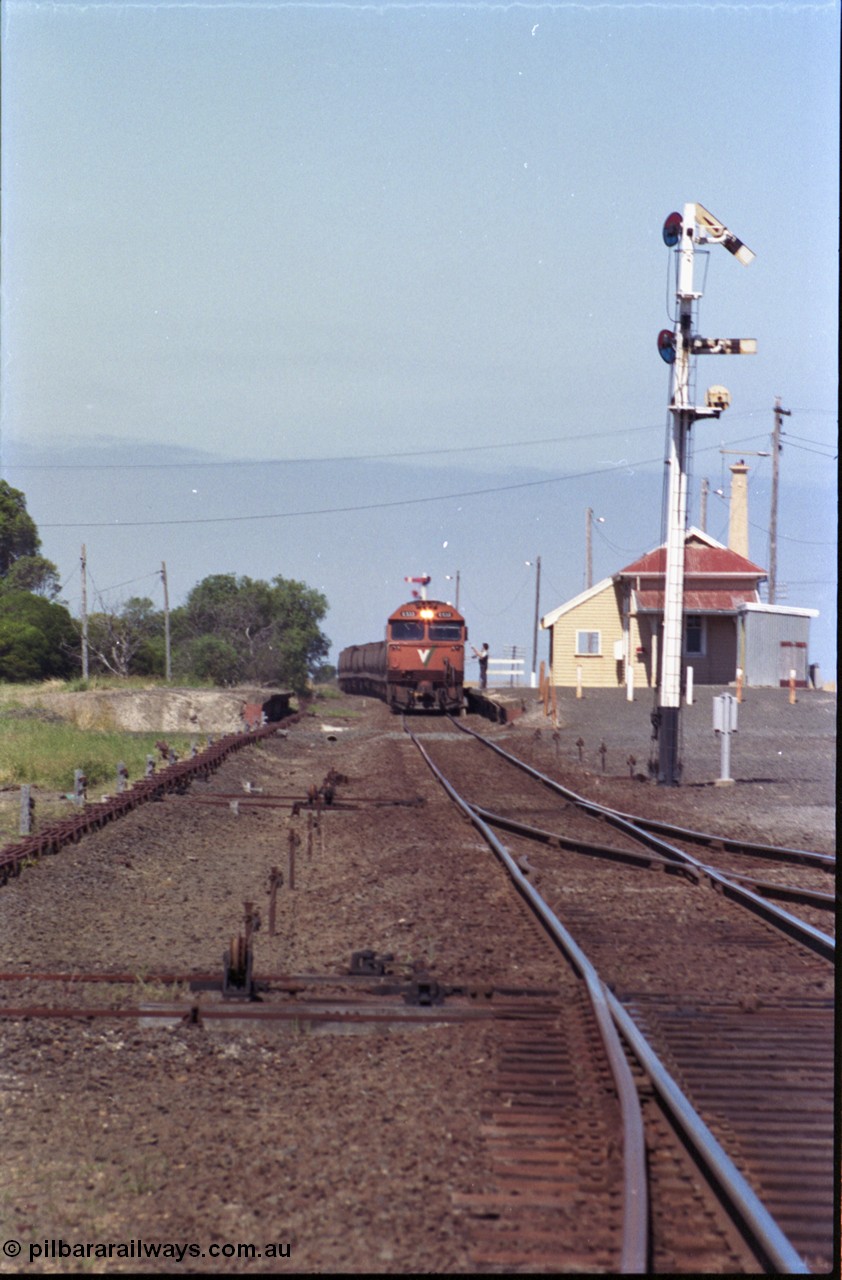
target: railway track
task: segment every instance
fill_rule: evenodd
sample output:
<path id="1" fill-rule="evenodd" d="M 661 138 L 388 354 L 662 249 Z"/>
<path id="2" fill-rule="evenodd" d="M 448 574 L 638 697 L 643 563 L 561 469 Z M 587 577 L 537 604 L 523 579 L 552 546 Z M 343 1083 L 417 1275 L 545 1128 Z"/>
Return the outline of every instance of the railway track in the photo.
<path id="1" fill-rule="evenodd" d="M 831 1257 L 833 1209 L 833 1058 L 832 939 L 813 925 L 774 908 L 768 913 L 756 890 L 732 889 L 721 873 L 686 851 L 686 844 L 711 843 L 711 837 L 682 832 L 683 849 L 646 831 L 631 818 L 589 803 L 561 788 L 549 794 L 546 781 L 496 747 L 492 758 L 480 736 L 455 725 L 452 733 L 414 736 L 431 766 L 477 825 L 491 837 L 491 825 L 506 827 L 508 845 L 500 847 L 516 884 L 552 922 L 562 919 L 608 986 L 612 1012 L 629 1037 L 645 1027 L 651 1076 L 663 1070 L 673 1086 L 685 1089 L 716 1144 L 753 1189 L 792 1250 L 782 1270 L 792 1270 L 796 1256 L 820 1267 Z M 827 875 L 827 864 L 803 851 L 765 849 L 758 856 L 796 864 L 812 875 Z M 613 842 L 595 840 L 593 827 L 611 823 Z M 720 889 L 717 894 L 698 892 L 703 883 Z M 747 898 L 758 918 L 741 912 Z M 679 1215 L 669 1208 L 662 1220 L 673 1222 Z M 786 1141 L 782 1139 L 781 1111 L 786 1115 Z"/>
<path id="2" fill-rule="evenodd" d="M 591 843 L 592 850 L 609 857 L 615 849 L 640 847 L 653 850 L 660 856 L 695 873 L 697 879 L 705 879 L 711 886 L 769 920 L 827 958 L 832 958 L 835 952 L 834 938 L 836 897 L 834 890 L 835 856 L 805 850 L 772 846 L 696 831 L 631 815 L 586 799 L 455 720 L 454 725 L 559 796 L 567 804 L 571 805 L 587 827 L 589 819 L 611 826 L 614 831 L 631 838 L 631 844 L 596 845 L 583 836 L 580 849 Z M 482 809 L 482 816 L 515 829 L 517 822 Z M 769 903 L 769 899 L 798 904 L 798 914 Z M 523 824 L 522 833 L 544 839 L 547 834 Z"/>
<path id="3" fill-rule="evenodd" d="M 353 749 L 299 723 L 288 739 L 267 737 L 249 759 L 235 751 L 197 794 L 173 786 L 157 805 L 134 807 L 119 824 L 92 827 L 76 850 L 11 880 L 0 897 L 15 925 L 15 945 L 0 975 L 0 1029 L 19 1066 L 20 1142 L 28 1149 L 39 1131 L 61 1144 L 63 1097 L 83 1125 L 68 1154 L 74 1169 L 92 1131 L 95 1161 L 103 1159 L 96 1099 L 103 1089 L 144 1100 L 153 1089 L 150 1112 L 125 1111 L 165 1150 L 168 1137 L 153 1119 L 162 1103 L 190 1115 L 191 1140 L 213 1154 L 222 1144 L 264 1217 L 281 1189 L 290 1223 L 313 1223 L 306 1187 L 327 1180 L 339 1233 L 334 1254 L 298 1226 L 298 1265 L 314 1271 L 370 1257 L 371 1234 L 349 1253 L 354 1226 L 375 1196 L 382 1220 L 405 1225 L 377 1229 L 388 1251 L 409 1233 L 416 1250 L 394 1253 L 395 1268 L 679 1273 L 820 1270 L 828 1264 L 832 1216 L 827 1210 L 827 1032 L 832 973 L 827 959 L 710 890 L 705 871 L 659 852 L 559 797 L 441 719 L 417 720 L 418 737 L 470 800 L 471 828 L 460 819 L 405 734 L 383 731 L 385 713 Z M 240 900 L 262 901 L 267 871 L 292 845 L 300 832 L 293 893 L 288 882 L 278 897 L 278 934 L 256 934 L 253 990 L 228 999 L 217 962 Z M 503 839 L 521 893 L 513 895 L 483 843 L 478 808 L 551 829 L 559 812 L 575 826 L 563 839 L 615 847 L 610 857 L 505 831 Z M 726 1175 L 745 1207 L 728 1211 L 700 1165 L 699 1143 Z M 307 808 L 324 757 L 344 774 L 329 807 Z M 562 929 L 567 961 L 527 903 L 532 894 L 544 899 Z M 789 1124 L 788 1162 L 777 1158 L 769 1115 Z M 169 1053 L 197 1108 L 155 1068 Z M 192 1222 L 196 1193 L 167 1184 L 168 1211 L 185 1195 Z M 325 1165 L 326 1137 L 342 1124 L 346 1136 Z M 295 1170 L 274 1158 L 280 1143 L 297 1149 Z M 769 981 L 782 954 L 775 991 L 755 988 L 758 969 Z M 813 1130 L 792 1099 L 810 1092 Z M 734 1061 L 747 1081 L 742 1096 L 728 1083 Z M 677 1128 L 683 1093 L 706 1121 L 701 1129 L 688 1108 Z M 717 957 L 730 948 L 739 961 L 729 976 Z M 51 1102 L 39 1129 L 38 1080 Z M 461 1121 L 448 1096 L 463 1082 Z M 130 1143 L 110 1156 L 122 1168 L 134 1149 Z M 800 1206 L 787 1191 L 796 1181 L 807 1191 Z M 384 1171 L 407 1155 L 408 1176 Z M 716 924 L 704 925 L 708 904 L 722 908 Z M 419 1253 L 441 1228 L 441 1249 Z M 96 1087 L 90 1096 L 89 1055 L 94 1054 Z M 678 962 L 689 934 L 696 951 Z M 323 1130 L 314 1118 L 324 1094 Z M 658 1089 L 659 1058 L 668 1074 Z M 386 1205 L 407 1205 L 395 1219 Z"/>

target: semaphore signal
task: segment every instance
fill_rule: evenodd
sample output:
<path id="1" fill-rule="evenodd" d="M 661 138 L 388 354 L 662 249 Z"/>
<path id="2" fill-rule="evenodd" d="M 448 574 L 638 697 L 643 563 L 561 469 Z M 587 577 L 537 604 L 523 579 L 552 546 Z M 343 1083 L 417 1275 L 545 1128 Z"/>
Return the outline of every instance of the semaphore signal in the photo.
<path id="1" fill-rule="evenodd" d="M 756 255 L 719 220 L 698 203 L 687 203 L 682 214 L 671 212 L 663 223 L 663 242 L 678 255 L 677 318 L 674 330 L 661 330 L 657 342 L 660 357 L 672 368 L 670 409 L 672 424 L 669 465 L 668 527 L 665 582 L 664 618 L 659 709 L 656 718 L 659 741 L 659 784 L 678 785 L 681 765 L 678 758 L 682 665 L 685 530 L 687 509 L 687 437 L 694 420 L 719 417 L 731 400 L 726 388 L 719 386 L 709 388 L 704 406 L 690 405 L 691 361 L 695 355 L 754 354 L 758 347 L 755 339 L 708 339 L 692 333 L 694 304 L 702 295 L 693 288 L 694 253 L 696 244 L 720 243 L 744 265 L 749 265 Z"/>

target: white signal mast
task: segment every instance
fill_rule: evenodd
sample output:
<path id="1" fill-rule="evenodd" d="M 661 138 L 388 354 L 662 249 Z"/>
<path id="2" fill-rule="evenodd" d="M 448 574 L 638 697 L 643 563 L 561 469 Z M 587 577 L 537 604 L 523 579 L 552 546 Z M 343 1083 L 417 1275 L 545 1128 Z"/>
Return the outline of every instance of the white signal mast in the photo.
<path id="1" fill-rule="evenodd" d="M 413 592 L 413 594 L 418 596 L 422 601 L 426 601 L 426 588 L 429 584 L 431 580 L 431 575 L 425 573 L 417 576 L 405 576 L 404 581 L 411 584 L 417 584 L 421 587 L 419 592 Z"/>
<path id="2" fill-rule="evenodd" d="M 731 401 L 726 387 L 709 387 L 704 407 L 690 404 L 691 358 L 701 354 L 755 354 L 757 347 L 755 339 L 705 339 L 693 333 L 694 304 L 702 295 L 693 288 L 694 251 L 697 244 L 720 243 L 746 266 L 756 257 L 727 227 L 697 203 L 687 203 L 682 214 L 672 212 L 664 222 L 663 239 L 669 248 L 675 248 L 678 259 L 677 314 L 674 330 L 662 330 L 658 337 L 659 354 L 672 368 L 670 409 L 672 422 L 669 469 L 668 524 L 659 710 L 656 720 L 659 743 L 658 783 L 677 786 L 680 778 L 679 728 L 682 676 L 684 569 L 687 499 L 687 441 L 690 428 L 697 419 L 718 417 Z"/>

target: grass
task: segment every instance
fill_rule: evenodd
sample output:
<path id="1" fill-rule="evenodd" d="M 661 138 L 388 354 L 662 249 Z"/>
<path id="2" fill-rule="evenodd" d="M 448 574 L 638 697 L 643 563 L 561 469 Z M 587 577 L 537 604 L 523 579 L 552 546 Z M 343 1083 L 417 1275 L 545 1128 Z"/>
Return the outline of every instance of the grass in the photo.
<path id="1" fill-rule="evenodd" d="M 94 676 L 86 680 L 52 681 L 36 684 L 0 684 L 0 844 L 18 839 L 20 816 L 19 787 L 25 783 L 33 787 L 36 803 L 34 830 L 68 814 L 67 801 L 59 798 L 73 792 L 75 772 L 80 769 L 86 777 L 88 800 L 99 800 L 102 794 L 116 791 L 117 764 L 122 762 L 127 767 L 129 784 L 145 776 L 147 756 L 154 755 L 157 769 L 163 764 L 155 743 L 163 736 L 181 759 L 186 758 L 195 735 L 148 732 L 137 733 L 116 729 L 106 722 L 107 710 L 91 709 L 91 718 L 81 726 L 49 707 L 51 694 L 71 695 L 99 691 L 139 692 L 167 687 L 163 681 L 152 678 L 119 679 Z M 321 713 L 352 719 L 357 711 L 339 707 L 328 709 L 331 703 L 342 698 L 335 686 L 321 685 L 314 692 Z"/>
<path id="2" fill-rule="evenodd" d="M 28 783 L 36 791 L 35 830 L 65 814 L 65 801 L 39 796 L 37 792 L 72 793 L 76 769 L 85 773 L 89 800 L 98 800 L 103 793 L 115 793 L 118 762 L 126 765 L 130 784 L 145 775 L 147 755 L 154 755 L 157 769 L 163 764 L 155 743 L 163 736 L 155 732 L 134 733 L 103 727 L 81 728 L 40 703 L 45 694 L 84 692 L 87 688 L 140 690 L 156 686 L 151 681 L 50 681 L 40 685 L 0 685 L 0 790 L 6 794 L 0 794 L 0 842 L 14 841 L 19 833 L 20 812 L 19 787 Z M 168 744 L 182 759 L 189 753 L 191 737 L 184 734 L 166 735 Z"/>
<path id="3" fill-rule="evenodd" d="M 130 733 L 111 730 L 86 730 L 64 721 L 43 720 L 39 715 L 10 715 L 0 710 L 0 786 L 13 786 L 25 783 L 47 790 L 72 791 L 76 769 L 81 769 L 87 780 L 87 789 L 112 789 L 116 783 L 117 764 L 121 762 L 127 766 L 130 782 L 144 776 L 147 756 L 154 754 L 157 768 L 162 759 L 154 746 L 162 735 L 154 733 Z M 168 744 L 182 757 L 189 751 L 190 739 L 182 735 L 167 735 Z"/>

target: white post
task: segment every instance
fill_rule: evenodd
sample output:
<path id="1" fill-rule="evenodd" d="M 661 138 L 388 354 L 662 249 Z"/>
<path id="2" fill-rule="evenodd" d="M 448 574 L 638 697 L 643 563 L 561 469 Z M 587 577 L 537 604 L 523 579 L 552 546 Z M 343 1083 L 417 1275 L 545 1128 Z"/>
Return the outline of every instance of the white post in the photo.
<path id="1" fill-rule="evenodd" d="M 726 729 L 721 735 L 721 775 L 718 783 L 725 785 L 732 781 L 730 775 L 730 730 Z"/>
<path id="2" fill-rule="evenodd" d="M 687 502 L 687 479 L 686 454 L 687 434 L 695 416 L 690 404 L 689 389 L 692 330 L 694 239 L 695 235 L 696 205 L 688 203 L 685 207 L 682 221 L 677 298 L 679 313 L 675 336 L 675 360 L 673 368 L 672 427 L 669 467 L 668 534 L 666 552 L 664 622 L 660 700 L 661 716 L 659 763 L 659 781 L 671 785 L 678 781 L 678 713 L 681 697 L 681 667 L 683 628 L 684 563 Z"/>
<path id="3" fill-rule="evenodd" d="M 733 780 L 730 776 L 730 734 L 737 731 L 737 701 L 731 694 L 724 694 L 714 698 L 713 705 L 713 723 L 714 731 L 721 736 L 721 777 L 716 781 L 715 786 L 728 786 L 733 785 Z"/>
<path id="4" fill-rule="evenodd" d="M 629 702 L 634 701 L 634 668 L 630 660 L 626 665 L 626 697 Z"/>
<path id="5" fill-rule="evenodd" d="M 688 666 L 686 670 L 686 702 L 688 706 L 693 705 L 694 679 L 694 670 L 692 666 Z"/>
<path id="6" fill-rule="evenodd" d="M 576 695 L 578 700 L 582 698 L 582 668 L 579 664 L 576 669 L 577 673 L 577 690 Z"/>

